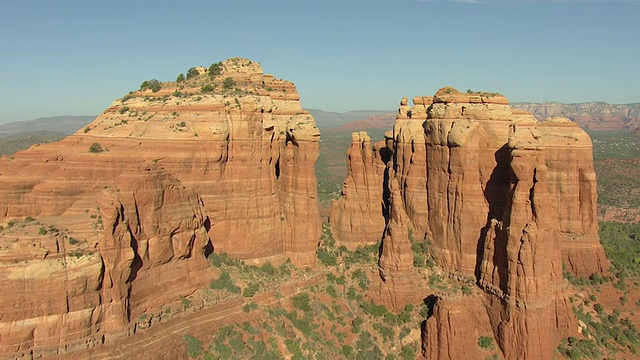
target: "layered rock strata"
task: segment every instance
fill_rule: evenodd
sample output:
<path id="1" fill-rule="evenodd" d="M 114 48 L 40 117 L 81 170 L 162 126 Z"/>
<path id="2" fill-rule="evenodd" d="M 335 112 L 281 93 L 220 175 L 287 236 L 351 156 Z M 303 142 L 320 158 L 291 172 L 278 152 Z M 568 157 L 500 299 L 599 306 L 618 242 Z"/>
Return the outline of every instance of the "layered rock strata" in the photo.
<path id="1" fill-rule="evenodd" d="M 389 209 L 379 263 L 383 277 L 406 272 L 412 265 L 410 241 L 423 241 L 429 244 L 429 255 L 450 277 L 475 280 L 482 290 L 483 324 L 488 324 L 505 358 L 551 358 L 559 340 L 574 333 L 577 326 L 563 290 L 562 281 L 563 267 L 578 277 L 607 272 L 607 261 L 598 239 L 596 211 L 596 187 L 590 137 L 574 123 L 563 118 L 551 118 L 541 123 L 529 113 L 511 108 L 505 96 L 487 93 L 462 94 L 452 88 L 443 88 L 432 97 L 416 97 L 410 107 L 407 99 L 402 99 L 393 132 L 386 144 L 387 151 L 392 154 L 383 179 L 382 201 Z M 429 320 L 425 332 L 442 331 L 456 333 L 455 329 L 444 330 L 460 301 L 435 302 L 435 316 Z M 430 358 L 444 358 L 442 349 L 464 340 L 453 340 L 443 346 L 443 336 L 425 333 L 424 355 Z M 340 218 L 350 199 L 345 196 L 334 204 L 331 219 Z M 362 186 L 365 170 L 349 173 L 352 187 Z M 343 232 L 337 239 L 348 238 L 349 234 Z M 362 218 L 358 213 L 352 219 Z"/>
<path id="2" fill-rule="evenodd" d="M 371 138 L 365 132 L 354 132 L 352 136 L 352 144 L 347 151 L 347 157 L 348 175 L 344 182 L 341 198 L 332 205 L 330 217 L 332 220 L 330 224 L 332 233 L 337 240 L 346 245 L 374 244 L 381 240 L 385 224 L 383 184 L 388 157 L 384 143 L 377 144 L 372 152 Z"/>
<path id="3" fill-rule="evenodd" d="M 300 266 L 312 266 L 321 229 L 317 205 L 317 184 L 313 166 L 318 156 L 319 132 L 311 115 L 301 107 L 295 85 L 263 73 L 260 64 L 236 57 L 206 68 L 192 68 L 185 80 L 162 83 L 152 80 L 112 104 L 88 126 L 58 143 L 42 144 L 0 160 L 0 222 L 5 228 L 26 218 L 41 221 L 53 228 L 64 229 L 57 238 L 25 237 L 15 227 L 0 234 L 0 257 L 3 269 L 0 279 L 1 298 L 0 333 L 2 354 L 61 352 L 106 341 L 111 337 L 130 332 L 129 323 L 140 314 L 173 302 L 211 281 L 206 256 L 213 251 L 254 262 L 283 262 L 288 258 Z M 22 255 L 17 249 L 30 248 L 35 249 Z"/>

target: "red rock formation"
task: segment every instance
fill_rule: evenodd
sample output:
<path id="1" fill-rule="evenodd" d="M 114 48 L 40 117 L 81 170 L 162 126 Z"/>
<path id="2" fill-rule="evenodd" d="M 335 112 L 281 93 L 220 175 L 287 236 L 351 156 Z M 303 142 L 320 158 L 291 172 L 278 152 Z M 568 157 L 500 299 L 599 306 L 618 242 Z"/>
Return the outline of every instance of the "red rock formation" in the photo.
<path id="1" fill-rule="evenodd" d="M 70 236 L 72 230 L 51 230 L 54 236 L 31 237 L 19 232 L 4 234 L 0 238 L 3 245 L 10 239 L 19 238 L 8 250 L 3 246 L 4 279 L 1 284 L 4 295 L 0 301 L 2 313 L 0 332 L 2 343 L 0 354 L 25 353 L 45 354 L 71 350 L 104 342 L 115 336 L 129 333 L 129 321 L 148 309 L 152 309 L 174 301 L 180 294 L 186 294 L 203 285 L 207 278 L 206 273 L 209 266 L 204 254 L 211 245 L 206 230 L 207 222 L 203 214 L 202 202 L 197 195 L 181 186 L 178 181 L 156 165 L 135 171 L 127 171 L 114 180 L 115 187 L 104 189 L 99 195 L 100 215 L 94 215 L 94 227 L 104 235 L 96 236 L 97 244 L 91 245 Z M 30 244 L 35 248 L 27 252 Z"/>
<path id="2" fill-rule="evenodd" d="M 380 241 L 385 227 L 385 218 L 383 212 L 383 179 L 386 167 L 384 156 L 385 149 L 382 144 L 376 144 L 376 149 L 372 149 L 370 139 L 366 132 L 352 133 L 352 144 L 347 153 L 348 174 L 343 186 L 342 197 L 332 204 L 330 219 L 331 230 L 335 238 L 341 243 L 351 247 L 363 244 L 374 244 Z"/>
<path id="3" fill-rule="evenodd" d="M 479 283 L 488 294 L 488 313 L 500 347 L 507 359 L 551 359 L 560 340 L 574 334 L 577 328 L 577 320 L 572 316 L 571 307 L 562 287 L 562 253 L 560 233 L 560 225 L 553 216 L 559 213 L 550 190 L 551 171 L 548 147 L 552 146 L 555 139 L 550 133 L 540 136 L 548 126 L 529 125 L 513 125 L 509 141 L 511 177 L 505 212 L 501 220 L 493 219 L 484 240 L 484 251 L 479 273 Z"/>
<path id="4" fill-rule="evenodd" d="M 425 358 L 430 359 L 452 360 L 463 359 L 481 359 L 490 358 L 494 355 L 500 354 L 500 350 L 495 348 L 494 335 L 485 309 L 479 298 L 471 297 L 458 297 L 449 299 L 433 297 L 427 301 L 435 300 L 432 316 L 425 323 L 422 335 L 422 353 Z M 487 349 L 478 347 L 478 341 L 482 338 L 486 339 Z"/>
<path id="5" fill-rule="evenodd" d="M 156 309 L 179 297 L 205 285 L 209 277 L 205 275 L 210 267 L 205 257 L 213 250 L 207 232 L 210 220 L 205 217 L 202 201 L 195 192 L 188 190 L 167 172 L 153 164 L 136 171 L 127 171 L 116 178 L 116 188 L 105 188 L 99 201 L 101 215 L 105 230 L 98 244 L 98 251 L 103 260 L 104 278 L 101 294 L 104 315 L 103 330 L 108 334 L 120 331 L 128 325 L 129 321 L 147 310 Z"/>
<path id="6" fill-rule="evenodd" d="M 484 292 L 482 301 L 471 305 L 468 301 L 450 299 L 436 303 L 435 316 L 428 321 L 424 336 L 423 355 L 429 358 L 477 357 L 476 340 L 465 338 L 454 323 L 463 324 L 458 314 L 467 314 L 470 322 L 466 327 L 480 327 L 496 339 L 501 353 L 508 359 L 551 358 L 560 339 L 576 333 L 577 326 L 562 286 L 563 265 L 576 276 L 607 272 L 607 262 L 598 238 L 595 177 L 589 136 L 568 119 L 550 118 L 540 124 L 530 113 L 510 108 L 507 99 L 501 95 L 485 93 L 462 94 L 451 88 L 443 88 L 432 98 L 415 98 L 413 107 L 407 105 L 407 99 L 402 100 L 393 133 L 386 146 L 393 154 L 388 165 L 383 193 L 390 193 L 386 229 L 380 259 L 380 274 L 385 279 L 406 272 L 412 261 L 409 232 L 414 236 L 413 241 L 431 241 L 430 254 L 441 268 L 453 278 L 474 278 Z M 482 313 L 470 316 L 467 305 Z M 333 210 L 337 217 L 348 203 Z M 358 214 L 351 214 L 353 222 L 362 217 Z M 354 176 L 355 183 L 363 183 Z"/>
<path id="7" fill-rule="evenodd" d="M 29 151 L 16 154 L 13 160 L 6 159 L 1 166 L 2 201 L 0 205 L 0 220 L 18 217 L 59 215 L 95 198 L 96 189 L 111 185 L 118 174 L 146 162 L 156 162 L 203 198 L 206 213 L 211 221 L 210 236 L 217 249 L 244 259 L 271 259 L 282 261 L 288 257 L 298 264 L 314 263 L 315 244 L 320 232 L 316 202 L 317 187 L 313 167 L 318 155 L 319 133 L 311 116 L 301 108 L 295 86 L 291 83 L 263 74 L 259 64 L 241 59 L 231 59 L 223 63 L 222 77 L 229 77 L 235 80 L 235 88 L 221 89 L 216 92 L 200 92 L 201 82 L 190 86 L 167 82 L 158 93 L 147 90 L 136 92 L 126 102 L 118 100 L 86 128 L 59 143 L 42 145 Z M 96 142 L 106 151 L 92 154 L 88 148 Z"/>
<path id="8" fill-rule="evenodd" d="M 6 223 L 29 216 L 67 230 L 66 236 L 77 238 L 87 248 L 61 247 L 62 238 L 33 240 L 44 249 L 35 259 L 25 259 L 26 265 L 13 265 L 4 273 L 0 286 L 2 296 L 0 322 L 1 354 L 17 352 L 43 354 L 68 350 L 78 346 L 89 346 L 129 332 L 129 322 L 141 313 L 165 305 L 211 281 L 205 256 L 213 250 L 255 262 L 291 260 L 301 266 L 313 265 L 320 232 L 314 164 L 318 156 L 319 133 L 311 116 L 301 108 L 294 84 L 263 74 L 259 63 L 237 58 L 221 62 L 221 74 L 212 79 L 204 68 L 200 68 L 201 75 L 181 83 L 162 83 L 159 92 L 148 89 L 133 92 L 118 100 L 84 129 L 58 143 L 43 144 L 0 160 L 0 222 Z M 0 256 L 15 238 L 0 234 Z M 30 240 L 17 233 L 18 243 L 8 248 L 23 249 Z M 21 258 L 18 251 L 8 258 Z M 42 298 L 47 299 L 45 306 L 39 304 Z"/>

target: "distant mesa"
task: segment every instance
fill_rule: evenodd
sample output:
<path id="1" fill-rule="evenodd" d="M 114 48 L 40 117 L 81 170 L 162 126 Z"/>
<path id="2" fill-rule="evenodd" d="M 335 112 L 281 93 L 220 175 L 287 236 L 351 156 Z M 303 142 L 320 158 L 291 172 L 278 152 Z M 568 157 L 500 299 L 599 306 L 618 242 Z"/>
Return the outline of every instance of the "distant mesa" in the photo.
<path id="1" fill-rule="evenodd" d="M 590 102 L 571 104 L 565 104 L 557 102 L 549 102 L 537 103 L 522 102 L 518 103 L 513 103 L 512 106 L 533 113 L 538 119 L 542 120 L 548 117 L 557 116 L 566 117 L 577 123 L 583 128 L 590 131 L 609 130 L 629 130 L 636 131 L 640 130 L 640 103 L 624 104 L 610 104 L 603 102 Z"/>

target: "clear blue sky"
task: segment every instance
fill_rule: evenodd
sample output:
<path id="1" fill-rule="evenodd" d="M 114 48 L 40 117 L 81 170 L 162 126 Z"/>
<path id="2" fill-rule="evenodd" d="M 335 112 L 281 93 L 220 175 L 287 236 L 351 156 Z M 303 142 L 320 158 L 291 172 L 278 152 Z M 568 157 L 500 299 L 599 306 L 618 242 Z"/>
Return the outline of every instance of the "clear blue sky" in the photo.
<path id="1" fill-rule="evenodd" d="M 171 80 L 192 66 L 205 65 L 239 55 L 260 62 L 266 72 L 294 82 L 299 90 L 303 107 L 342 112 L 363 109 L 395 109 L 401 96 L 431 95 L 442 86 L 451 85 L 462 91 L 470 89 L 504 93 L 512 101 L 544 101 L 579 102 L 600 100 L 615 103 L 640 102 L 640 0 L 367 0 L 256 0 L 172 1 L 2 0 L 0 10 L 0 123 L 58 115 L 98 115 L 113 101 L 148 79 Z"/>

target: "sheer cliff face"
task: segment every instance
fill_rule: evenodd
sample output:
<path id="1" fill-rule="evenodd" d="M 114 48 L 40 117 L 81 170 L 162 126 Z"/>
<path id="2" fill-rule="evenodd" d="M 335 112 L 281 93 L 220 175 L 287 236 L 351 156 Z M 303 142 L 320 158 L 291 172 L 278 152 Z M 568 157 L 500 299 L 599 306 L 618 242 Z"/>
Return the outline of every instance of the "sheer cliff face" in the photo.
<path id="1" fill-rule="evenodd" d="M 331 231 L 336 239 L 348 246 L 355 246 L 363 244 L 374 244 L 381 240 L 382 234 L 385 227 L 385 219 L 383 211 L 383 180 L 388 160 L 384 143 L 376 144 L 373 152 L 370 137 L 364 132 L 357 132 L 352 134 L 352 144 L 347 153 L 348 176 L 344 183 L 342 198 L 333 204 L 330 216 Z"/>
<path id="2" fill-rule="evenodd" d="M 209 235 L 216 249 L 244 259 L 273 259 L 281 261 L 289 257 L 298 264 L 311 264 L 320 229 L 316 204 L 317 186 L 313 167 L 317 158 L 319 134 L 312 116 L 301 108 L 295 85 L 263 74 L 260 64 L 243 59 L 232 59 L 223 63 L 214 91 L 203 91 L 203 83 L 167 83 L 156 93 L 148 89 L 125 96 L 126 101 L 117 100 L 91 124 L 59 143 L 42 145 L 2 161 L 0 217 L 6 219 L 28 216 L 58 216 L 95 202 L 97 190 L 113 185 L 113 180 L 125 170 L 136 169 L 143 163 L 153 163 L 167 170 L 185 186 L 201 196 L 210 224 Z M 89 150 L 95 142 L 104 151 L 96 153 Z M 222 79 L 233 80 L 220 86 Z"/>
<path id="3" fill-rule="evenodd" d="M 205 68 L 198 68 L 199 74 L 183 82 L 162 83 L 159 91 L 145 89 L 131 93 L 116 102 L 84 129 L 58 143 L 43 144 L 0 160 L 0 225 L 30 217 L 63 231 L 25 238 L 15 228 L 0 235 L 1 252 L 15 250 L 12 256 L 26 261 L 12 265 L 1 275 L 0 288 L 3 294 L 0 321 L 1 353 L 73 346 L 72 342 L 99 341 L 101 334 L 127 333 L 129 321 L 145 310 L 160 307 L 208 283 L 206 255 L 213 251 L 256 262 L 292 260 L 296 265 L 307 266 L 315 263 L 315 250 L 320 233 L 314 165 L 318 155 L 319 132 L 311 115 L 301 108 L 294 84 L 263 74 L 260 64 L 236 57 L 220 63 L 217 76 L 210 76 Z M 44 292 L 50 307 L 39 306 L 34 297 Z M 32 242 L 36 256 L 19 255 Z M 56 285 L 56 278 L 67 279 L 63 288 Z M 18 238 L 18 244 L 4 246 Z"/>
<path id="4" fill-rule="evenodd" d="M 407 98 L 402 100 L 391 140 L 387 142 L 387 151 L 392 153 L 383 179 L 382 202 L 390 210 L 385 215 L 386 226 L 380 260 L 381 275 L 386 276 L 411 267 L 410 246 L 405 246 L 409 232 L 416 241 L 428 241 L 432 258 L 451 276 L 474 279 L 483 291 L 484 300 L 475 305 L 485 309 L 487 317 L 472 326 L 489 327 L 505 358 L 551 358 L 559 339 L 573 333 L 577 327 L 562 288 L 563 265 L 577 276 L 607 272 L 607 262 L 597 234 L 595 178 L 590 137 L 574 123 L 566 119 L 551 118 L 542 123 L 526 112 L 510 108 L 507 99 L 501 95 L 484 93 L 462 94 L 451 88 L 443 88 L 433 97 L 414 97 L 414 106 L 409 106 Z M 453 338 L 457 330 L 451 329 L 452 317 L 462 311 L 463 302 L 445 298 L 436 301 L 434 315 L 425 326 L 424 355 L 431 358 L 449 358 L 446 351 L 462 340 Z M 348 207 L 349 197 L 345 197 L 334 204 L 332 219 L 342 217 L 340 209 Z M 356 188 L 363 182 L 359 175 L 371 170 L 364 169 L 357 173 L 349 172 L 351 186 Z M 344 231 L 338 239 L 350 237 Z"/>

